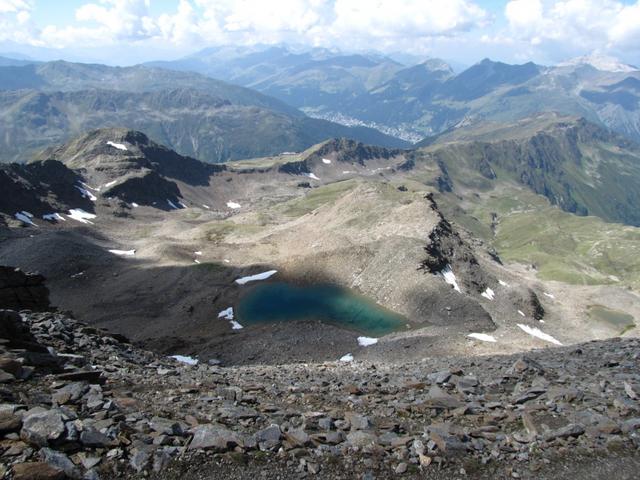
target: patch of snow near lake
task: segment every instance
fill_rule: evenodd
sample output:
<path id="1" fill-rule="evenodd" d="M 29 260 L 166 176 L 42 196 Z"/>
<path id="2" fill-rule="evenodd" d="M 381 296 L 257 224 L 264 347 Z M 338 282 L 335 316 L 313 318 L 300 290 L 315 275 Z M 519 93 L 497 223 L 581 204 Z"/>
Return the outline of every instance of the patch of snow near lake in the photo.
<path id="1" fill-rule="evenodd" d="M 369 337 L 359 336 L 361 337 L 357 337 L 357 340 L 359 345 L 364 347 L 376 344 L 378 343 L 378 339 Z"/>
<path id="2" fill-rule="evenodd" d="M 96 215 L 87 212 L 81 209 L 70 209 L 68 215 L 71 218 L 82 223 L 89 224 L 94 224 L 90 220 L 96 218 Z"/>
<path id="3" fill-rule="evenodd" d="M 539 329 L 534 327 L 530 327 L 522 324 L 518 324 L 518 327 L 530 335 L 551 343 L 558 345 L 562 345 L 563 344 L 553 337 L 543 332 Z"/>
<path id="4" fill-rule="evenodd" d="M 199 362 L 199 360 L 192 357 L 179 355 L 173 355 L 169 357 L 172 358 L 178 361 L 179 362 L 184 363 L 190 365 L 197 365 Z"/>
<path id="5" fill-rule="evenodd" d="M 468 337 L 473 338 L 477 340 L 488 342 L 497 342 L 497 340 L 492 336 L 487 334 L 481 333 L 472 333 L 467 335 Z"/>
<path id="6" fill-rule="evenodd" d="M 329 159 L 323 158 L 322 161 L 325 164 L 330 164 L 333 162 Z"/>
<path id="7" fill-rule="evenodd" d="M 174 209 L 179 209 L 179 207 L 178 207 L 169 199 L 167 199 L 167 201 L 170 207 Z"/>
<path id="8" fill-rule="evenodd" d="M 237 209 L 241 208 L 241 205 L 235 202 L 230 201 L 226 203 L 227 207 L 233 209 Z"/>
<path id="9" fill-rule="evenodd" d="M 110 182 L 109 182 L 103 185 L 103 187 L 107 188 L 112 186 L 116 184 L 117 182 L 117 180 L 115 180 Z"/>
<path id="10" fill-rule="evenodd" d="M 315 180 L 320 180 L 319 176 L 318 178 L 314 173 L 306 173 L 308 174 L 304 174 L 308 177 Z"/>
<path id="11" fill-rule="evenodd" d="M 231 326 L 233 330 L 238 330 L 243 328 L 243 326 L 236 321 L 235 320 L 231 320 Z"/>
<path id="12" fill-rule="evenodd" d="M 108 141 L 107 144 L 119 150 L 126 151 L 129 149 L 123 144 L 117 143 L 111 142 L 113 141 Z"/>
<path id="13" fill-rule="evenodd" d="M 218 314 L 218 318 L 223 318 L 227 320 L 233 320 L 234 318 L 234 311 L 233 307 L 228 307 L 227 309 L 223 310 Z"/>
<path id="14" fill-rule="evenodd" d="M 87 189 L 92 190 L 98 192 L 100 192 L 101 189 L 99 188 L 93 187 L 84 182 L 80 181 L 79 182 L 80 184 Z"/>
<path id="15" fill-rule="evenodd" d="M 523 317 L 525 317 L 524 311 L 523 313 L 521 310 L 516 311 L 519 312 L 517 313 Z"/>
<path id="16" fill-rule="evenodd" d="M 510 285 L 502 280 L 498 280 L 500 285 L 506 287 L 507 287 L 509 286 Z"/>
<path id="17" fill-rule="evenodd" d="M 549 298 L 554 299 L 555 299 L 555 296 L 552 294 L 545 292 L 542 293 Z"/>
<path id="18" fill-rule="evenodd" d="M 98 198 L 94 195 L 88 190 L 79 186 L 75 185 L 74 186 L 75 188 L 79 190 L 83 198 L 89 198 L 90 200 L 95 202 Z"/>
<path id="19" fill-rule="evenodd" d="M 65 221 L 67 220 L 58 213 L 52 213 L 50 214 L 45 214 L 41 217 L 45 220 L 54 221 Z"/>
<path id="20" fill-rule="evenodd" d="M 26 224 L 32 225 L 37 227 L 37 225 L 32 221 L 33 215 L 26 211 L 20 211 L 22 212 L 17 212 L 15 215 L 16 218 Z"/>
<path id="21" fill-rule="evenodd" d="M 352 362 L 354 359 L 353 355 L 350 353 L 343 356 L 338 360 L 341 362 Z"/>
<path id="22" fill-rule="evenodd" d="M 440 273 L 440 275 L 444 278 L 445 282 L 453 286 L 454 290 L 461 292 L 461 290 L 457 282 L 457 280 L 454 274 L 450 265 L 447 265 Z"/>
<path id="23" fill-rule="evenodd" d="M 487 288 L 481 295 L 489 300 L 493 300 L 495 296 L 495 292 L 490 288 Z"/>
<path id="24" fill-rule="evenodd" d="M 267 279 L 277 273 L 277 270 L 272 270 L 253 275 L 240 278 L 235 280 L 236 284 L 243 285 L 250 282 L 255 281 L 263 280 Z"/>
<path id="25" fill-rule="evenodd" d="M 136 251 L 135 249 L 131 250 L 124 250 L 110 249 L 109 252 L 116 255 L 123 256 L 134 256 Z"/>

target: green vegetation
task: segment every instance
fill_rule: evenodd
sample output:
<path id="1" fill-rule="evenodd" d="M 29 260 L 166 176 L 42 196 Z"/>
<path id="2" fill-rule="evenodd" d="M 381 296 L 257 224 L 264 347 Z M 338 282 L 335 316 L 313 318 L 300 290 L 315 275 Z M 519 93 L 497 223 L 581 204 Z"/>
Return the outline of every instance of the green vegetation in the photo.
<path id="1" fill-rule="evenodd" d="M 318 188 L 311 190 L 308 194 L 303 197 L 294 199 L 286 202 L 282 205 L 283 214 L 290 217 L 299 217 L 309 213 L 319 207 L 326 204 L 335 202 L 339 198 L 352 189 L 359 183 L 355 180 L 347 180 L 322 186 Z"/>
<path id="2" fill-rule="evenodd" d="M 555 280 L 573 284 L 611 284 L 626 285 L 637 289 L 640 284 L 640 228 L 605 222 L 597 217 L 581 217 L 563 211 L 553 206 L 543 197 L 514 186 L 469 199 L 465 211 L 450 208 L 448 212 L 457 223 L 490 242 L 504 261 L 534 265 L 537 269 L 539 277 L 546 280 Z M 495 231 L 490 230 L 493 222 Z"/>

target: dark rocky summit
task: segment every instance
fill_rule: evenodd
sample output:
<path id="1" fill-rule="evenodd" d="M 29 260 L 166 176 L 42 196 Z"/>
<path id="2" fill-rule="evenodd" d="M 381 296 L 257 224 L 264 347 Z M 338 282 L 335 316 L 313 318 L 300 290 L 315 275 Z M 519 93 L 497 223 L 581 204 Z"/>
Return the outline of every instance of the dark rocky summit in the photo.
<path id="1" fill-rule="evenodd" d="M 4 308 L 17 309 L 23 308 L 36 311 L 44 310 L 48 310 L 50 306 L 49 301 L 49 293 L 43 276 L 36 274 L 31 274 L 25 273 L 18 269 L 12 267 L 0 266 L 0 307 Z"/>

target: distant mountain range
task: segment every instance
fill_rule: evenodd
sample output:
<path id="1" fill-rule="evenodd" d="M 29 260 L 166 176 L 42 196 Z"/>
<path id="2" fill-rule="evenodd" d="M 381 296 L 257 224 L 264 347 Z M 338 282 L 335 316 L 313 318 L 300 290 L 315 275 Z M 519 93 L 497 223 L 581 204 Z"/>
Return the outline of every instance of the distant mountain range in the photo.
<path id="1" fill-rule="evenodd" d="M 183 71 L 194 71 L 252 88 L 275 97 L 313 116 L 351 125 L 372 126 L 380 130 L 411 141 L 442 132 L 463 123 L 490 121 L 512 121 L 546 111 L 582 116 L 636 140 L 640 140 L 640 70 L 608 57 L 596 56 L 581 57 L 553 67 L 540 66 L 530 62 L 522 65 L 511 65 L 486 59 L 457 74 L 443 61 L 436 59 L 408 67 L 383 56 L 347 55 L 321 50 L 299 53 L 292 52 L 283 47 L 256 49 L 220 47 L 206 50 L 177 61 L 156 62 L 151 65 Z"/>
<path id="2" fill-rule="evenodd" d="M 0 66 L 0 129 L 3 133 L 0 139 L 0 161 L 25 161 L 43 147 L 59 143 L 92 129 L 104 127 L 126 127 L 144 131 L 154 139 L 182 153 L 212 163 L 228 160 L 276 154 L 285 151 L 298 151 L 331 137 L 348 137 L 369 143 L 392 147 L 405 147 L 408 143 L 370 128 L 351 128 L 331 122 L 311 118 L 284 102 L 252 90 L 209 78 L 199 74 L 138 66 L 123 68 L 63 62 L 25 63 L 21 60 L 12 65 Z"/>

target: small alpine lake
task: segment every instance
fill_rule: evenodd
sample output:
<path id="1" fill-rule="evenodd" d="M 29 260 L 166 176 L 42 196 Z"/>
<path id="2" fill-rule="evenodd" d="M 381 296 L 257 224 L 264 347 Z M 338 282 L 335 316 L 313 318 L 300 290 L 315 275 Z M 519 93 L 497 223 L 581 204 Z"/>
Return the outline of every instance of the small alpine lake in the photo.
<path id="1" fill-rule="evenodd" d="M 364 296 L 347 289 L 328 284 L 320 284 L 308 286 L 299 286 L 283 282 L 274 282 L 256 285 L 241 298 L 236 309 L 237 320 L 243 325 L 308 320 L 318 320 L 374 336 L 381 336 L 395 331 L 407 329 L 407 320 L 402 316 L 382 307 Z"/>

